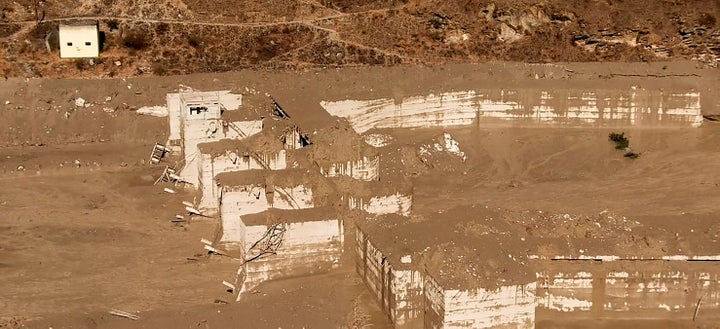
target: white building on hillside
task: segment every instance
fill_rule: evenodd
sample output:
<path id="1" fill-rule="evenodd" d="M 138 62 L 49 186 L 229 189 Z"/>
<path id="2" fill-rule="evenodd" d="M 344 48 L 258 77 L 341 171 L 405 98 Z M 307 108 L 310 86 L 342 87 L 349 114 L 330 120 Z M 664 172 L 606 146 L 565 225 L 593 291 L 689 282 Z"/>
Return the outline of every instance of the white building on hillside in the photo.
<path id="1" fill-rule="evenodd" d="M 64 24 L 59 25 L 59 36 L 60 58 L 93 58 L 99 56 L 100 42 L 98 27 L 97 22 L 91 23 L 86 23 Z"/>

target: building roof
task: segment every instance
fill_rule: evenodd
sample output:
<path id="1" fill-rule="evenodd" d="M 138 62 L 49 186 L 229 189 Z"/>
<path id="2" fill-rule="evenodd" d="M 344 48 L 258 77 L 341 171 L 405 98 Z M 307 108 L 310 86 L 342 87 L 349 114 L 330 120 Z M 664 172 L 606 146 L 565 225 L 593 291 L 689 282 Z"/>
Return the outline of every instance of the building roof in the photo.
<path id="1" fill-rule="evenodd" d="M 60 33 L 67 32 L 83 32 L 98 33 L 98 22 L 76 22 L 78 23 L 62 24 L 59 25 L 59 29 Z"/>
<path id="2" fill-rule="evenodd" d="M 76 20 L 66 21 L 64 22 L 59 24 L 60 27 L 71 27 L 88 26 L 92 26 L 97 28 L 99 23 L 97 20 L 83 19 L 80 19 Z"/>

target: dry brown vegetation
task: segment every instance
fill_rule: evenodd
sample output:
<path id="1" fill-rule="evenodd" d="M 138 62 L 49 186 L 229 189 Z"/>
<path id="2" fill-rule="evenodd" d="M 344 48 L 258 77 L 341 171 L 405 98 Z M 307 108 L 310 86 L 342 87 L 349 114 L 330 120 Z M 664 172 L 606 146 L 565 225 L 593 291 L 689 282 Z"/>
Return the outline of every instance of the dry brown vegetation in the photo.
<path id="1" fill-rule="evenodd" d="M 312 66 L 361 65 L 393 65 L 401 63 L 417 63 L 472 62 L 494 60 L 534 62 L 572 61 L 641 61 L 693 59 L 715 66 L 720 48 L 717 20 L 719 8 L 716 1 L 611 2 L 607 1 L 511 1 L 468 0 L 462 1 L 416 0 L 304 0 L 219 1 L 163 0 L 160 4 L 139 0 L 111 1 L 56 0 L 41 2 L 23 0 L 0 5 L 0 68 L 6 76 L 100 76 L 216 72 L 249 68 L 299 68 Z M 101 59 L 88 64 L 82 72 L 74 70 L 72 64 L 58 59 L 57 50 L 47 52 L 45 38 L 63 21 L 63 17 L 81 17 L 98 18 L 106 39 Z"/>

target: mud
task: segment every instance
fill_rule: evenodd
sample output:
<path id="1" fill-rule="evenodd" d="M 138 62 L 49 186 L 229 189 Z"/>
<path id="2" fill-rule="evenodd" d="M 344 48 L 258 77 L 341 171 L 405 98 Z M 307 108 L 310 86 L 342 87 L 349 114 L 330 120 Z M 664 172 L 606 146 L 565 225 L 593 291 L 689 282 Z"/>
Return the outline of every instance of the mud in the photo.
<path id="1" fill-rule="evenodd" d="M 609 251 L 636 250 L 649 257 L 677 253 L 718 254 L 715 195 L 719 182 L 710 169 L 718 166 L 717 124 L 705 120 L 699 128 L 622 127 L 639 159 L 627 159 L 607 139 L 617 128 L 543 128 L 466 126 L 440 129 L 373 129 L 361 137 L 348 122 L 332 117 L 320 106 L 321 101 L 388 98 L 397 100 L 434 93 L 493 88 L 597 88 L 607 90 L 639 88 L 699 91 L 702 114 L 717 114 L 716 72 L 694 68 L 692 63 L 629 65 L 572 64 L 532 66 L 517 64 L 452 65 L 444 67 L 405 67 L 279 72 L 249 71 L 222 74 L 87 81 L 38 79 L 0 81 L 0 180 L 0 205 L 7 216 L 0 226 L 3 282 L 2 313 L 4 324 L 25 323 L 30 327 L 67 326 L 97 326 L 115 328 L 185 325 L 232 326 L 241 322 L 261 329 L 288 325 L 334 328 L 370 324 L 380 328 L 390 325 L 354 271 L 353 238 L 344 238 L 347 245 L 336 269 L 327 274 L 262 283 L 236 305 L 212 305 L 215 299 L 233 301 L 220 282 L 231 279 L 239 263 L 226 257 L 206 255 L 199 238 L 219 240 L 218 220 L 196 217 L 179 224 L 169 222 L 178 214 L 186 215 L 181 201 L 193 200 L 191 191 L 169 194 L 152 184 L 163 168 L 146 164 L 152 145 L 168 140 L 167 118 L 140 116 L 133 109 L 165 103 L 165 94 L 189 86 L 199 90 L 269 91 L 323 152 L 297 151 L 302 157 L 322 161 L 354 159 L 358 151 L 350 147 L 362 141 L 362 151 L 380 156 L 379 183 L 339 182 L 326 189 L 370 195 L 376 184 L 393 183 L 377 188 L 412 192 L 412 216 L 390 216 L 387 226 L 417 225 L 417 231 L 404 241 L 409 251 L 442 246 L 428 254 L 428 264 L 448 270 L 448 282 L 463 278 L 458 262 L 445 263 L 449 255 L 469 253 L 467 264 L 485 263 L 489 256 L 468 251 L 475 248 L 492 254 L 493 244 L 459 241 L 453 246 L 435 240 L 442 234 L 456 235 L 442 227 L 443 214 L 468 222 L 451 227 L 461 236 L 492 232 L 495 225 L 476 223 L 474 206 L 486 205 L 520 215 L 503 227 L 512 238 L 552 238 L 562 242 L 536 246 L 538 256 L 574 255 L 568 250 Z M 300 222 L 306 214 L 294 217 L 273 210 L 256 218 L 257 225 L 283 217 Z M 139 322 L 109 317 L 105 312 L 113 308 L 140 313 Z M 585 322 L 556 318 L 538 321 L 537 327 L 577 326 Z M 487 279 L 504 269 L 521 276 L 505 258 L 488 267 Z M 373 236 L 390 244 L 401 238 L 395 231 L 380 229 Z M 367 216 L 350 209 L 342 218 L 348 228 Z M 456 143 L 425 155 L 421 149 L 445 144 L 447 132 Z M 649 227 L 649 231 L 637 230 L 635 236 L 614 233 L 629 227 Z M 369 133 L 384 137 L 377 147 L 364 142 Z M 688 324 L 690 320 L 685 312 L 680 320 L 663 320 L 662 325 Z M 514 243 L 507 246 L 518 254 L 528 256 L 527 248 Z M 701 310 L 698 325 L 713 318 L 713 313 Z M 73 105 L 78 96 L 93 105 L 80 108 Z M 626 222 L 597 218 L 604 211 Z M 594 244 L 583 243 L 588 230 Z M 561 264 L 559 270 L 572 270 L 574 266 Z M 602 323 L 618 325 L 611 318 Z"/>

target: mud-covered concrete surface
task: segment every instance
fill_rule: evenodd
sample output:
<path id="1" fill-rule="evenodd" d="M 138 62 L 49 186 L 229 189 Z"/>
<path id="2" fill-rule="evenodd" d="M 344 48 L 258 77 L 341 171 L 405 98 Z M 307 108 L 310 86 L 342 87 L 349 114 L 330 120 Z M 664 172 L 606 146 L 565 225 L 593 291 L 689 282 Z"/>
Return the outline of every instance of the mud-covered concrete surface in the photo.
<path id="1" fill-rule="evenodd" d="M 153 143 L 167 141 L 167 119 L 136 114 L 140 106 L 164 105 L 165 95 L 188 86 L 199 90 L 230 90 L 248 97 L 270 92 L 305 132 L 350 126 L 322 109 L 321 101 L 396 99 L 453 91 L 500 88 L 521 89 L 692 90 L 699 93 L 703 115 L 718 115 L 717 71 L 697 67 L 697 62 L 527 65 L 506 63 L 425 67 L 410 66 L 274 71 L 242 71 L 233 73 L 95 80 L 72 80 L 11 78 L 0 82 L 0 211 L 4 214 L 0 226 L 0 324 L 9 328 L 156 328 L 161 327 L 240 328 L 384 328 L 390 325 L 354 270 L 352 238 L 348 238 L 339 268 L 327 274 L 263 283 L 235 304 L 221 283 L 238 269 L 235 259 L 205 254 L 200 238 L 215 239 L 221 232 L 215 219 L 197 218 L 178 224 L 169 221 L 184 210 L 181 201 L 193 199 L 192 191 L 169 194 L 152 184 L 164 168 L 146 164 Z M 705 120 L 699 128 L 683 127 L 560 128 L 486 127 L 479 125 L 447 128 L 371 130 L 362 137 L 379 139 L 380 162 L 388 164 L 380 176 L 395 173 L 413 182 L 413 222 L 442 217 L 442 212 L 472 218 L 472 205 L 483 204 L 517 211 L 542 210 L 548 213 L 590 217 L 607 210 L 666 232 L 677 239 L 671 244 L 640 236 L 630 239 L 657 252 L 667 246 L 701 245 L 703 254 L 720 254 L 717 244 L 718 226 L 713 220 L 720 209 L 715 201 L 720 182 L 712 170 L 720 165 L 717 122 Z M 582 319 L 545 319 L 536 323 L 538 328 L 587 327 L 712 327 L 717 315 L 701 310 L 695 322 L 688 316 L 629 324 L 610 317 L 599 322 Z M 332 151 L 331 142 L 343 146 L 353 134 L 338 132 L 308 151 L 319 160 L 340 156 L 349 150 Z M 524 222 L 532 236 L 582 233 L 584 227 L 554 226 L 544 222 Z M 607 140 L 609 132 L 624 131 L 640 158 L 628 159 Z M 458 144 L 427 155 L 420 150 L 443 140 L 446 132 Z M 142 319 L 135 321 L 108 315 L 111 308 L 138 313 Z M 414 239 L 436 239 L 436 230 L 420 231 Z M 474 225 L 461 233 L 472 235 L 487 229 Z M 392 242 L 397 234 L 386 229 L 382 238 Z M 492 269 L 501 271 L 507 267 L 500 261 Z M 362 216 L 344 218 L 347 226 Z M 563 252 L 547 247 L 546 253 Z M 448 266 L 450 271 L 466 268 Z"/>

